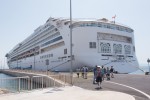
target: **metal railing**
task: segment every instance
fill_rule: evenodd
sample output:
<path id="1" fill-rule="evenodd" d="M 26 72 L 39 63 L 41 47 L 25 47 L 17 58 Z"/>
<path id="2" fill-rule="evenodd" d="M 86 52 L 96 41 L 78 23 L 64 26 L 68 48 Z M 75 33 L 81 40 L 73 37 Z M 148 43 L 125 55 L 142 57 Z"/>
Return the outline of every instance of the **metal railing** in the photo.
<path id="1" fill-rule="evenodd" d="M 71 84 L 71 82 L 70 75 L 72 74 L 68 73 L 61 73 L 57 72 L 45 71 L 31 70 L 27 70 L 13 69 L 9 70 L 11 69 L 7 70 L 10 71 L 12 71 L 25 73 L 36 74 L 41 75 L 45 75 L 51 77 L 52 77 L 61 81 L 67 84 Z"/>
<path id="2" fill-rule="evenodd" d="M 68 80 L 67 77 L 69 76 L 63 75 L 48 75 L 50 76 L 44 75 L 46 76 L 42 75 L 44 76 L 32 76 L 16 77 L 4 78 L 0 78 L 0 88 L 3 89 L 7 90 L 11 92 L 17 92 L 28 91 L 33 90 L 46 88 L 53 87 L 59 87 L 66 86 L 66 84 Z"/>
<path id="3" fill-rule="evenodd" d="M 0 88 L 3 89 L 7 90 L 11 92 L 14 92 L 24 90 L 28 90 L 28 84 L 27 84 L 29 80 L 29 77 L 27 76 L 23 77 L 16 77 L 4 78 L 0 78 Z"/>

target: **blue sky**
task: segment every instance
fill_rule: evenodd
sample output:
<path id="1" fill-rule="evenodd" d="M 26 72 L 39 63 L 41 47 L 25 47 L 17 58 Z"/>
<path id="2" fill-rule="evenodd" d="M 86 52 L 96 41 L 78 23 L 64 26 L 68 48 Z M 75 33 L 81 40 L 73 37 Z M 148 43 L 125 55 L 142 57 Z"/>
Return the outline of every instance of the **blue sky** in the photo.
<path id="1" fill-rule="evenodd" d="M 34 29 L 35 29 L 39 26 L 45 23 L 46 20 L 50 17 L 64 17 L 69 18 L 69 4 L 70 0 L 0 0 L 0 47 L 0 67 L 5 65 L 6 66 L 4 63 L 6 60 L 4 56 L 8 52 L 17 44 L 33 33 Z M 149 14 L 150 6 L 150 0 L 72 0 L 72 6 L 73 18 L 106 18 L 110 20 L 112 20 L 112 15 L 113 17 L 116 13 L 116 21 L 120 23 L 124 24 L 133 28 L 135 33 L 134 32 L 135 41 L 136 53 L 139 63 L 139 64 L 144 65 L 143 64 L 147 65 L 147 58 L 150 58 L 150 18 L 150 12 Z"/>

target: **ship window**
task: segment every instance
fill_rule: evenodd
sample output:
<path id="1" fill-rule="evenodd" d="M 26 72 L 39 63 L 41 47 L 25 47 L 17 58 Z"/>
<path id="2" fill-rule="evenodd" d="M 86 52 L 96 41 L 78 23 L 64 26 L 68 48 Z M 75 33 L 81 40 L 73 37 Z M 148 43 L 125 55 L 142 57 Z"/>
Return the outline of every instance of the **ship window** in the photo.
<path id="1" fill-rule="evenodd" d="M 135 46 L 133 46 L 133 50 L 135 53 Z"/>
<path id="2" fill-rule="evenodd" d="M 96 42 L 89 42 L 89 48 L 96 48 Z"/>
<path id="3" fill-rule="evenodd" d="M 110 25 L 107 25 L 107 28 L 110 28 Z"/>
<path id="4" fill-rule="evenodd" d="M 113 52 L 116 54 L 121 54 L 122 52 L 122 45 L 120 44 L 114 44 L 113 47 Z"/>
<path id="5" fill-rule="evenodd" d="M 111 47 L 109 43 L 101 43 L 100 45 L 101 49 L 101 53 L 111 53 Z"/>
<path id="6" fill-rule="evenodd" d="M 64 41 L 62 42 L 60 42 L 50 46 L 46 47 L 42 49 L 41 48 L 41 53 L 43 53 L 51 50 L 59 47 L 64 45 Z"/>
<path id="7" fill-rule="evenodd" d="M 60 36 L 56 38 L 45 43 L 41 45 L 42 47 L 47 45 L 53 43 L 62 39 L 62 36 Z"/>
<path id="8" fill-rule="evenodd" d="M 102 24 L 98 23 L 98 27 L 102 27 Z"/>
<path id="9" fill-rule="evenodd" d="M 100 23 L 87 23 L 77 24 L 79 23 L 75 24 L 74 23 L 73 27 L 86 27 L 90 26 L 91 28 L 91 26 L 96 27 L 101 27 L 111 29 L 122 31 L 125 31 L 130 33 L 134 31 L 131 29 L 126 28 L 121 26 L 116 25 L 106 24 L 102 23 L 104 24 Z"/>
<path id="10" fill-rule="evenodd" d="M 64 54 L 67 54 L 67 49 L 64 49 Z"/>
<path id="11" fill-rule="evenodd" d="M 125 45 L 124 47 L 125 51 L 125 54 L 131 54 L 131 46 L 129 45 Z"/>

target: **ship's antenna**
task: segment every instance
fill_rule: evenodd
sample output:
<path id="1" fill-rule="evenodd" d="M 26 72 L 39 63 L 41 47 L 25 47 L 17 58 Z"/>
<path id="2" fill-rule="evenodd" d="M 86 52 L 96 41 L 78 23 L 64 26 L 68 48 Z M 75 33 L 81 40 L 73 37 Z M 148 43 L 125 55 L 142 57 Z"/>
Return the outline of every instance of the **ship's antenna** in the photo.
<path id="1" fill-rule="evenodd" d="M 71 83 L 73 86 L 73 73 L 72 66 L 73 68 L 72 59 L 72 4 L 71 0 L 70 1 L 70 64 L 71 64 L 70 68 L 70 72 L 71 76 L 70 74 Z"/>

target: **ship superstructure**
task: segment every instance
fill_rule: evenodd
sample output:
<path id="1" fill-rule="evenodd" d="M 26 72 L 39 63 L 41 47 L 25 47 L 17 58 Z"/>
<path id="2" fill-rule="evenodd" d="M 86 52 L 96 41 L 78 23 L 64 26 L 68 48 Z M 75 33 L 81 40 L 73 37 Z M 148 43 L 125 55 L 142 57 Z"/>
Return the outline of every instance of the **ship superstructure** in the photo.
<path id="1" fill-rule="evenodd" d="M 73 70 L 79 67 L 87 66 L 90 68 L 95 67 L 95 65 L 103 65 L 106 67 L 114 66 L 115 70 L 121 73 L 127 73 L 132 72 L 138 69 L 138 62 L 135 53 L 134 30 L 127 26 L 110 21 L 104 18 L 102 19 L 74 19 L 71 26 L 70 26 L 70 19 L 58 18 L 52 18 L 50 17 L 45 24 L 40 26 L 35 30 L 33 34 L 17 45 L 6 55 L 8 61 L 7 62 L 10 69 L 16 68 L 23 69 L 44 70 L 48 70 L 55 71 L 55 70 L 62 71 L 70 71 L 70 27 L 71 27 L 73 31 L 72 36 Z"/>

